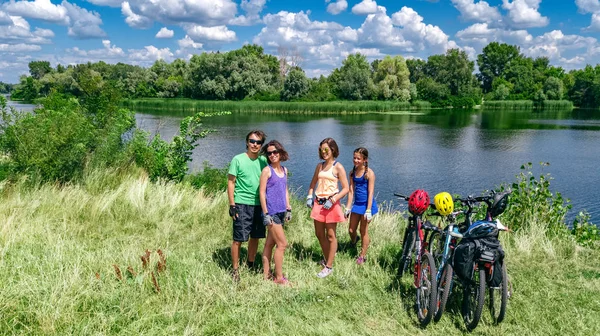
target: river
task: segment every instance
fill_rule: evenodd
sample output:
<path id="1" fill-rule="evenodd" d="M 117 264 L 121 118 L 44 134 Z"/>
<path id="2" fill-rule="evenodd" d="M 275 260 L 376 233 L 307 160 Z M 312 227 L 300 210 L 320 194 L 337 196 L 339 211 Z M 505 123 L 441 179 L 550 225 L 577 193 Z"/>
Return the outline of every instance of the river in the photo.
<path id="1" fill-rule="evenodd" d="M 551 189 L 562 193 L 574 205 L 568 218 L 573 219 L 576 213 L 585 209 L 590 213 L 594 223 L 600 223 L 600 185 L 598 170 L 600 163 L 600 111 L 590 110 L 527 112 L 491 111 L 434 110 L 430 113 L 402 113 L 347 115 L 342 116 L 240 113 L 204 119 L 204 125 L 216 131 L 202 140 L 193 155 L 192 170 L 201 170 L 203 161 L 208 161 L 213 167 L 223 167 L 237 154 L 245 150 L 244 137 L 250 130 L 260 129 L 266 132 L 268 140 L 278 139 L 290 154 L 290 160 L 285 163 L 290 172 L 290 185 L 300 196 L 304 196 L 318 160 L 318 144 L 324 137 L 333 137 L 340 147 L 339 161 L 349 171 L 352 167 L 352 155 L 355 148 L 361 146 L 369 149 L 369 165 L 376 173 L 376 199 L 391 204 L 398 204 L 393 197 L 394 192 L 409 193 L 418 188 L 426 189 L 431 195 L 443 191 L 464 195 L 477 195 L 504 182 L 514 182 L 522 164 L 532 162 L 534 174 L 548 173 L 552 175 Z M 170 139 L 177 131 L 183 113 L 170 111 L 158 112 L 136 111 L 137 126 L 154 133 L 159 132 L 163 138 Z M 541 167 L 540 162 L 550 163 Z"/>

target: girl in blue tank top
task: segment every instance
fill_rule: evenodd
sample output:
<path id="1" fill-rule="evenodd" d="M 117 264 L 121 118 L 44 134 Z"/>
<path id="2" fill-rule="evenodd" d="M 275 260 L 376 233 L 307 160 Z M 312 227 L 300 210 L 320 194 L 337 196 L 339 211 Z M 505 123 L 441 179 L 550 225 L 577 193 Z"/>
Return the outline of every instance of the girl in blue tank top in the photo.
<path id="1" fill-rule="evenodd" d="M 368 166 L 368 152 L 366 148 L 360 147 L 354 151 L 353 162 L 354 166 L 349 175 L 350 185 L 350 190 L 348 194 L 345 217 L 350 217 L 349 230 L 350 239 L 352 244 L 356 245 L 359 240 L 362 240 L 360 252 L 356 262 L 360 265 L 366 261 L 366 253 L 370 242 L 370 238 L 368 234 L 368 226 L 374 216 L 378 211 L 377 204 L 374 198 L 375 173 Z M 357 229 L 360 222 L 360 236 L 357 236 Z"/>
<path id="2" fill-rule="evenodd" d="M 267 228 L 268 232 L 262 256 L 263 261 L 264 279 L 267 280 L 272 279 L 276 284 L 287 285 L 288 281 L 283 275 L 282 268 L 284 253 L 287 246 L 287 242 L 283 228 L 284 223 L 290 221 L 292 216 L 287 185 L 287 169 L 280 164 L 288 159 L 288 154 L 280 143 L 276 140 L 272 140 L 262 148 L 262 152 L 267 158 L 269 165 L 263 169 L 260 177 L 259 192 L 264 224 Z M 275 268 L 274 275 L 271 269 L 271 261 L 272 255 L 274 260 Z M 276 246 L 274 256 L 272 250 Z"/>

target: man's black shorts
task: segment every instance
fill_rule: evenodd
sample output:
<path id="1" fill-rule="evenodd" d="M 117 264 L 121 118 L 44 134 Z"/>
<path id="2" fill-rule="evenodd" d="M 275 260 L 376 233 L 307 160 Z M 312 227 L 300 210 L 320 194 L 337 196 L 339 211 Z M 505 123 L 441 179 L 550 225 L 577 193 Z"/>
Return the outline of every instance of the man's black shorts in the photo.
<path id="1" fill-rule="evenodd" d="M 239 242 L 246 242 L 250 238 L 266 238 L 266 233 L 265 226 L 263 225 L 262 214 L 262 210 L 260 205 L 253 206 L 253 205 L 236 204 L 239 214 L 237 220 L 233 220 L 233 240 Z"/>

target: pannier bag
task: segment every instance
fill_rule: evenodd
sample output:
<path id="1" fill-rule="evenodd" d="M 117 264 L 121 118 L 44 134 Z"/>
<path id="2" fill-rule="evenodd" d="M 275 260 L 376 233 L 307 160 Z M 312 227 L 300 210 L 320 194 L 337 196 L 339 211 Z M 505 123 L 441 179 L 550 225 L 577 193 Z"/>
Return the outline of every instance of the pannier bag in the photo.
<path id="1" fill-rule="evenodd" d="M 474 238 L 466 238 L 460 241 L 455 250 L 453 255 L 452 264 L 455 273 L 462 282 L 472 282 L 473 276 L 474 262 L 478 261 L 494 263 L 494 271 L 488 284 L 492 287 L 498 287 L 502 281 L 502 265 L 504 257 L 504 252 L 497 237 L 492 237 Z"/>

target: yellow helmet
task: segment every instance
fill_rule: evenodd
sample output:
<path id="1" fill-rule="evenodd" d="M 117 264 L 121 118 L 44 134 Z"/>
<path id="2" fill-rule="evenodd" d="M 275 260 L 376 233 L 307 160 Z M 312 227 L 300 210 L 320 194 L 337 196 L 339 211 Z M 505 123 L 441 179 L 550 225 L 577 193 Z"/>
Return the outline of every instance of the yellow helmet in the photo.
<path id="1" fill-rule="evenodd" d="M 454 208 L 454 205 L 452 197 L 448 192 L 442 192 L 435 195 L 434 199 L 434 203 L 436 208 L 439 213 L 445 216 L 451 214 Z"/>

